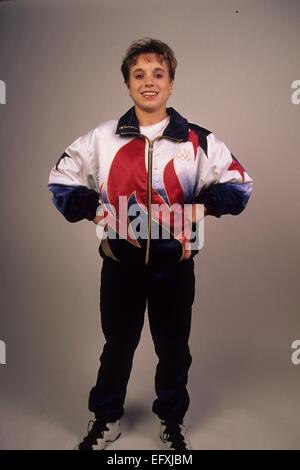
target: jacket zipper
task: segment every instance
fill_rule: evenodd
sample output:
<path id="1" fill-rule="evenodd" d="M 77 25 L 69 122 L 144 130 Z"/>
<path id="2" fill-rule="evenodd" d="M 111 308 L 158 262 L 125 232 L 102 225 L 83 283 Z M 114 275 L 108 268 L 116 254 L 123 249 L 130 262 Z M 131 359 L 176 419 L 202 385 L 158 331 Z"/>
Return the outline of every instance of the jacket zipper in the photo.
<path id="1" fill-rule="evenodd" d="M 148 141 L 149 145 L 148 154 L 148 235 L 146 247 L 145 265 L 149 264 L 150 249 L 151 233 L 151 224 L 152 216 L 151 218 L 152 190 L 152 170 L 153 148 L 155 141 L 163 138 L 172 140 L 178 142 L 182 142 L 184 139 L 178 139 L 171 137 L 162 135 L 157 137 L 152 141 L 145 135 L 132 132 L 126 132 L 126 134 L 132 134 L 140 137 L 144 137 Z"/>

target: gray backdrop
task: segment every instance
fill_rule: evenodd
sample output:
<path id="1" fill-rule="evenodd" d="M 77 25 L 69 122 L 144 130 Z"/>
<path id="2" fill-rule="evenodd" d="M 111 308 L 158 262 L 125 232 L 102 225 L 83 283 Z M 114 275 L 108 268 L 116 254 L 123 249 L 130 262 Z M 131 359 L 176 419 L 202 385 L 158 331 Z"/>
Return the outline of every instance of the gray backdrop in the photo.
<path id="1" fill-rule="evenodd" d="M 254 179 L 254 191 L 246 209 L 240 216 L 207 217 L 205 221 L 205 245 L 195 259 L 196 289 L 190 345 L 193 358 L 189 379 L 191 403 L 187 418 L 192 446 L 196 449 L 281 448 L 299 448 L 299 389 L 300 365 L 293 365 L 291 343 L 300 337 L 299 304 L 299 128 L 300 106 L 291 102 L 292 82 L 300 78 L 299 39 L 300 2 L 296 0 L 189 0 L 185 1 L 91 0 L 27 0 L 0 2 L 0 79 L 6 83 L 6 104 L 0 105 L 1 199 L 1 310 L 0 339 L 6 343 L 6 364 L 0 365 L 1 396 L 0 409 L 0 447 L 6 449 L 71 449 L 83 435 L 90 415 L 87 409 L 88 392 L 95 381 L 103 342 L 99 314 L 99 285 L 102 260 L 99 256 L 94 223 L 85 221 L 70 225 L 54 207 L 47 187 L 49 171 L 68 144 L 103 121 L 118 118 L 133 104 L 128 95 L 120 70 L 121 61 L 130 42 L 145 35 L 166 41 L 175 52 L 178 62 L 173 94 L 168 104 L 190 120 L 211 130 L 226 143 Z M 155 449 L 158 423 L 152 412 L 156 359 L 147 321 L 137 350 L 127 394 L 123 436 L 112 449 Z"/>

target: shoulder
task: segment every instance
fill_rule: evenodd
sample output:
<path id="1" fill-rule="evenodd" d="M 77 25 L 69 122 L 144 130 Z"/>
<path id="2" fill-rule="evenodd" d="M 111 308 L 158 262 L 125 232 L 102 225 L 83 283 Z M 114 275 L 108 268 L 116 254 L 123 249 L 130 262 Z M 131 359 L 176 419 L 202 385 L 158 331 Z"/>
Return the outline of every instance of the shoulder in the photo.
<path id="1" fill-rule="evenodd" d="M 92 146 L 98 143 L 105 138 L 106 140 L 110 135 L 110 139 L 114 135 L 117 126 L 118 120 L 109 120 L 100 123 L 95 127 L 87 131 L 80 136 L 74 143 L 79 143 L 85 145 Z"/>
<path id="2" fill-rule="evenodd" d="M 79 137 L 80 138 L 89 138 L 93 136 L 96 136 L 100 134 L 111 132 L 115 132 L 117 125 L 118 121 L 116 120 L 107 120 L 109 121 L 104 121 L 100 123 L 95 127 L 92 128 L 88 130 Z"/>
<path id="3" fill-rule="evenodd" d="M 111 119 L 113 120 L 108 120 L 100 123 L 95 129 L 95 131 L 102 132 L 115 132 L 116 128 L 117 128 L 118 120 L 116 119 Z"/>
<path id="4" fill-rule="evenodd" d="M 199 135 L 206 137 L 213 132 L 197 124 L 189 122 L 188 124 L 190 129 L 194 131 Z"/>
<path id="5" fill-rule="evenodd" d="M 78 151 L 82 152 L 93 149 L 105 138 L 106 140 L 108 136 L 114 134 L 117 124 L 118 120 L 108 120 L 110 121 L 105 121 L 99 124 L 95 127 L 83 133 L 78 137 L 66 148 L 65 153 L 69 154 L 72 152 L 78 152 Z"/>
<path id="6" fill-rule="evenodd" d="M 190 132 L 192 132 L 197 135 L 198 140 L 198 144 L 202 149 L 205 153 L 207 156 L 208 150 L 208 139 L 213 135 L 211 131 L 197 124 L 189 122 L 189 124 L 188 122 Z"/>

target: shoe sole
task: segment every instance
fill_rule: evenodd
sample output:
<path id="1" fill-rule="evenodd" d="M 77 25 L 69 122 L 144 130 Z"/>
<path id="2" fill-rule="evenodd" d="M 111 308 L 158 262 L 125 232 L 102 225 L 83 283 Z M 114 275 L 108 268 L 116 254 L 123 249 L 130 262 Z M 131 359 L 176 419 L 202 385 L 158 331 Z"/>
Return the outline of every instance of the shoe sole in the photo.
<path id="1" fill-rule="evenodd" d="M 114 440 L 107 440 L 105 441 L 105 445 L 103 449 L 90 449 L 93 450 L 105 450 L 105 449 L 109 444 L 114 442 L 120 437 L 122 433 L 120 432 L 116 437 Z M 76 445 L 73 450 L 79 450 L 79 445 Z"/>
<path id="2" fill-rule="evenodd" d="M 175 449 L 171 449 L 169 448 L 167 443 L 165 443 L 161 437 L 160 435 L 159 437 L 159 441 L 158 450 L 166 450 L 174 452 L 189 452 L 194 449 L 187 449 L 183 451 L 176 451 Z"/>

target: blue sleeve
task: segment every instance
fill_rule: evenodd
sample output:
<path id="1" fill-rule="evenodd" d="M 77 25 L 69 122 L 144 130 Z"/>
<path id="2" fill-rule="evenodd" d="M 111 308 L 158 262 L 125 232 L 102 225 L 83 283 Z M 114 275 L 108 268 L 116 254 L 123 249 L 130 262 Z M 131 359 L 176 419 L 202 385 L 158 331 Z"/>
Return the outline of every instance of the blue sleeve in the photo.
<path id="1" fill-rule="evenodd" d="M 218 218 L 226 214 L 238 215 L 245 209 L 251 193 L 252 185 L 251 183 L 241 183 L 237 184 L 233 183 L 217 183 L 219 184 L 214 184 L 204 189 L 197 197 L 196 202 L 203 204 L 207 209 L 207 215 L 211 215 Z"/>
<path id="2" fill-rule="evenodd" d="M 69 222 L 76 222 L 84 219 L 91 220 L 95 217 L 98 205 L 99 205 L 99 196 L 97 192 L 84 186 L 76 186 L 52 183 L 47 185 L 52 194 L 53 194 L 52 201 L 55 206 Z"/>

